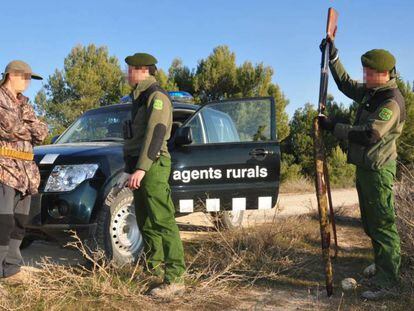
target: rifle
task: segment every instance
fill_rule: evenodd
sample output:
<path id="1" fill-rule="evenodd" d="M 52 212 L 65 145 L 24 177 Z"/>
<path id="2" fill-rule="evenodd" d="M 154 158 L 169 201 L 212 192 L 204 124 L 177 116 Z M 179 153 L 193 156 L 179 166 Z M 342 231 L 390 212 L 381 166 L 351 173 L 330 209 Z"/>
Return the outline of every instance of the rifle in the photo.
<path id="1" fill-rule="evenodd" d="M 338 250 L 336 228 L 330 186 L 329 177 L 325 153 L 325 147 L 323 139 L 323 134 L 319 126 L 318 116 L 313 120 L 314 138 L 314 157 L 316 173 L 315 176 L 315 182 L 318 205 L 321 238 L 322 254 L 325 265 L 326 285 L 327 295 L 330 296 L 333 294 L 333 273 L 330 250 L 331 238 L 330 226 L 331 224 L 335 243 L 335 250 L 333 258 L 337 256 Z M 326 44 L 322 54 L 318 111 L 318 115 L 324 114 L 326 108 L 326 104 L 329 72 L 329 57 L 330 43 L 334 40 L 337 28 L 337 24 L 338 14 L 333 8 L 329 8 L 326 31 Z M 329 217 L 328 214 L 328 207 L 329 209 Z"/>

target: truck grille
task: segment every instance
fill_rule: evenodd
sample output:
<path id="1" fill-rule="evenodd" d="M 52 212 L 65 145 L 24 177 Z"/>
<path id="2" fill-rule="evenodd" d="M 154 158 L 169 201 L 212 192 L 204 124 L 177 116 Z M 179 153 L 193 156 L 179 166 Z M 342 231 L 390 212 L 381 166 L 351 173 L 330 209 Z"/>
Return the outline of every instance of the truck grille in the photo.
<path id="1" fill-rule="evenodd" d="M 39 191 L 43 191 L 46 184 L 49 176 L 53 167 L 53 165 L 39 165 L 39 170 L 41 179 L 39 187 Z"/>

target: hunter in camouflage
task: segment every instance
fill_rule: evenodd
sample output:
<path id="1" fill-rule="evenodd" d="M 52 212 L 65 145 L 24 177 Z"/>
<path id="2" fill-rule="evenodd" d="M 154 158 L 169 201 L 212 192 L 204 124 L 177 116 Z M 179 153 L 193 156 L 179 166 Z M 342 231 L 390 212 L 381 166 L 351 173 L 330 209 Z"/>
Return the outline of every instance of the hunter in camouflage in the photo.
<path id="1" fill-rule="evenodd" d="M 31 195 L 37 193 L 40 180 L 39 171 L 33 159 L 33 145 L 41 143 L 48 134 L 48 126 L 37 118 L 33 109 L 28 102 L 28 98 L 22 95 L 29 85 L 31 79 L 41 79 L 41 77 L 33 73 L 29 65 L 21 61 L 12 61 L 6 68 L 0 83 L 0 204 L 0 276 L 10 281 L 18 279 L 22 260 L 20 252 L 20 245 L 25 233 L 24 227 L 29 213 Z"/>

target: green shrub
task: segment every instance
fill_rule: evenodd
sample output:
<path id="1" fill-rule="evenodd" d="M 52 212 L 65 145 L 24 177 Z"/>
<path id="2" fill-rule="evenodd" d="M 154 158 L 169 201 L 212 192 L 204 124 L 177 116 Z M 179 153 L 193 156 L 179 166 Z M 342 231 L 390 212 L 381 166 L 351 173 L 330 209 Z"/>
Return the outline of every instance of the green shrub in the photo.
<path id="1" fill-rule="evenodd" d="M 328 166 L 331 186 L 337 188 L 344 188 L 351 187 L 355 186 L 355 166 L 347 163 L 347 157 L 345 153 L 341 149 L 338 145 L 337 147 L 333 149 L 330 157 L 328 157 Z"/>
<path id="2" fill-rule="evenodd" d="M 282 161 L 281 166 L 281 175 L 280 173 L 281 182 L 291 181 L 295 181 L 300 179 L 303 177 L 301 173 L 302 168 L 300 165 L 296 164 L 288 164 L 284 161 Z"/>
<path id="3" fill-rule="evenodd" d="M 303 176 L 301 172 L 302 170 L 302 166 L 298 164 L 294 163 L 294 156 L 290 154 L 283 154 L 282 157 L 280 173 L 280 181 L 282 182 L 291 181 L 295 181 L 300 179 L 304 177 Z"/>

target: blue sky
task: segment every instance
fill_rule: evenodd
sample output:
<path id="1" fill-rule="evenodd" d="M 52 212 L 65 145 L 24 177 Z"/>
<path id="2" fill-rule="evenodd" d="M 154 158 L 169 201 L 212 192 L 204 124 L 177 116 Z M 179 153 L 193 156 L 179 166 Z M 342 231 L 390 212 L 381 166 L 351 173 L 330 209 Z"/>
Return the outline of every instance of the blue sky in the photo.
<path id="1" fill-rule="evenodd" d="M 290 101 L 287 111 L 291 116 L 293 111 L 308 102 L 316 104 L 318 99 L 320 58 L 319 43 L 324 34 L 327 10 L 331 5 L 340 13 L 336 43 L 342 60 L 351 76 L 357 79 L 363 78 L 359 55 L 372 48 L 384 48 L 389 50 L 397 57 L 397 69 L 405 80 L 414 81 L 414 0 L 366 0 L 362 1 L 352 0 L 293 0 L 289 1 L 263 0 L 212 0 L 200 1 L 180 0 L 142 1 L 138 0 L 98 1 L 77 0 L 67 1 L 35 0 L 2 2 L 2 18 L 0 61 L 1 71 L 11 59 L 21 59 L 27 61 L 35 71 L 47 78 L 56 68 L 61 69 L 65 57 L 76 44 L 86 44 L 106 45 L 111 55 L 117 56 L 122 64 L 125 56 L 140 51 L 152 53 L 159 59 L 159 67 L 166 70 L 175 57 L 180 57 L 187 66 L 194 69 L 200 59 L 209 55 L 215 46 L 226 44 L 235 52 L 239 65 L 248 59 L 254 63 L 263 62 L 275 70 L 273 81 L 277 83 Z M 329 91 L 339 101 L 349 105 L 350 100 L 338 92 L 331 79 Z M 27 93 L 32 99 L 41 86 L 40 82 L 34 81 Z"/>

